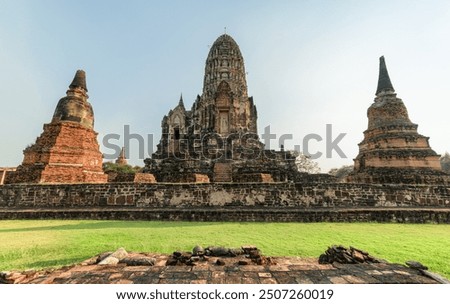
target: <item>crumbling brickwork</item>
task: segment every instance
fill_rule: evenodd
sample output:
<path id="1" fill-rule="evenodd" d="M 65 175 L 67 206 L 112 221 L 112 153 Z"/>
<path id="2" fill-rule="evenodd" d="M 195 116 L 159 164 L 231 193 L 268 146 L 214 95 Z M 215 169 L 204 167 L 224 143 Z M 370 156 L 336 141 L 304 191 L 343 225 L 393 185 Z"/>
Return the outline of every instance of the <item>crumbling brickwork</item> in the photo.
<path id="1" fill-rule="evenodd" d="M 108 178 L 102 169 L 102 157 L 97 140 L 97 133 L 93 130 L 94 118 L 92 107 L 87 100 L 88 97 L 84 71 L 78 70 L 66 96 L 61 99 L 57 106 L 51 123 L 45 124 L 43 133 L 37 138 L 35 143 L 24 150 L 24 160 L 14 173 L 9 174 L 5 183 L 106 183 Z"/>
<path id="2" fill-rule="evenodd" d="M 14 167 L 0 167 L 0 185 L 3 185 L 5 183 L 6 177 L 9 173 L 10 174 L 16 170 L 16 168 Z"/>
<path id="3" fill-rule="evenodd" d="M 368 128 L 364 133 L 364 139 L 359 145 L 359 154 L 354 160 L 354 171 L 349 177 L 349 181 L 368 183 L 446 184 L 450 181 L 450 177 L 441 170 L 439 156 L 429 145 L 429 138 L 417 133 L 417 124 L 412 123 L 409 118 L 407 109 L 402 100 L 397 97 L 388 74 L 384 58 L 381 56 L 379 79 L 376 95 L 374 102 L 367 111 L 368 121 Z"/>
<path id="4" fill-rule="evenodd" d="M 426 223 L 450 223 L 450 191 L 446 186 L 375 185 L 336 183 L 338 184 L 308 183 L 282 183 L 239 184 L 235 183 L 171 184 L 120 183 L 55 185 L 6 185 L 0 187 L 0 219 L 54 218 L 65 219 L 97 219 L 197 221 L 263 221 L 289 222 L 364 221 Z"/>
<path id="5" fill-rule="evenodd" d="M 233 209 L 248 208 L 279 208 L 280 210 L 288 208 L 315 209 L 330 208 L 403 208 L 426 207 L 450 208 L 450 189 L 445 186 L 391 185 L 381 185 L 309 182 L 306 180 L 302 183 L 187 183 L 183 184 L 141 183 L 72 184 L 60 185 L 8 185 L 0 186 L 0 208 L 14 209 L 27 208 L 54 208 L 87 207 L 128 206 L 139 208 L 191 208 L 195 209 L 210 208 L 229 208 Z"/>
<path id="6" fill-rule="evenodd" d="M 156 180 L 153 174 L 135 172 L 137 173 L 125 173 L 109 172 L 107 173 L 108 177 L 108 182 L 113 183 L 129 182 L 138 183 L 156 183 Z"/>
<path id="7" fill-rule="evenodd" d="M 152 158 L 145 160 L 146 167 L 145 172 L 153 173 L 159 182 L 184 182 L 196 174 L 206 175 L 211 182 L 233 182 L 243 179 L 239 176 L 244 173 L 248 176 L 263 176 L 273 175 L 263 180 L 285 181 L 293 175 L 296 170 L 293 156 L 286 152 L 266 151 L 257 134 L 257 111 L 252 97 L 248 97 L 244 60 L 239 47 L 231 36 L 224 34 L 215 41 L 210 50 L 206 61 L 202 95 L 197 97 L 190 110 L 186 110 L 182 96 L 176 107 L 170 111 L 162 120 L 162 137 Z"/>

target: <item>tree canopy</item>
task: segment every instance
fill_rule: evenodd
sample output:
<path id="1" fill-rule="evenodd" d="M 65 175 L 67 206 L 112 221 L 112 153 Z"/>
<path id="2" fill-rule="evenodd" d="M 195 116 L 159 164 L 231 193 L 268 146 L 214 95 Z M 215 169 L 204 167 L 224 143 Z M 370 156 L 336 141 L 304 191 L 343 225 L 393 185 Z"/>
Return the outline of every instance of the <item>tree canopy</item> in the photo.
<path id="1" fill-rule="evenodd" d="M 111 162 L 107 162 L 103 163 L 103 171 L 106 173 L 114 172 L 119 173 L 134 173 L 139 172 L 142 168 L 138 166 L 133 166 L 126 164 L 118 164 Z"/>

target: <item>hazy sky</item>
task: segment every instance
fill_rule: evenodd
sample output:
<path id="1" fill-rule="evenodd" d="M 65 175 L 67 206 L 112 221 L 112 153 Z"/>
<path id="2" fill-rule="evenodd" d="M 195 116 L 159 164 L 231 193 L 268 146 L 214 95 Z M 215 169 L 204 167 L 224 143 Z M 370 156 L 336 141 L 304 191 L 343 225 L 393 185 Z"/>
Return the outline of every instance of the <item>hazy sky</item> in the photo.
<path id="1" fill-rule="evenodd" d="M 181 92 L 188 108 L 202 91 L 204 67 L 209 48 L 225 28 L 239 45 L 245 61 L 249 94 L 253 96 L 258 110 L 258 128 L 260 134 L 268 124 L 275 134 L 293 133 L 294 140 L 286 144 L 287 149 L 302 143 L 302 138 L 311 132 L 325 137 L 326 124 L 332 124 L 334 134 L 347 133 L 339 145 L 348 157 L 342 160 L 335 152 L 330 160 L 322 156 L 318 161 L 323 171 L 346 164 L 351 164 L 367 126 L 366 110 L 373 101 L 378 77 L 378 58 L 384 54 L 394 88 L 409 110 L 411 120 L 419 125 L 419 133 L 429 137 L 432 148 L 440 154 L 450 150 L 449 104 L 450 99 L 450 1 L 159 1 L 0 1 L 0 65 L 1 139 L 0 166 L 16 166 L 22 162 L 22 150 L 42 133 L 42 124 L 50 122 L 57 102 L 65 93 L 77 69 L 86 70 L 90 101 L 95 111 L 95 127 L 100 144 L 106 133 L 117 133 L 123 137 L 125 125 L 130 125 L 131 132 L 143 135 L 154 134 L 154 145 L 159 141 L 162 117 L 177 104 Z M 136 145 L 131 146 L 131 164 L 142 165 Z M 325 151 L 325 141 L 311 146 L 311 152 Z M 109 149 L 101 147 L 103 153 L 112 153 Z"/>

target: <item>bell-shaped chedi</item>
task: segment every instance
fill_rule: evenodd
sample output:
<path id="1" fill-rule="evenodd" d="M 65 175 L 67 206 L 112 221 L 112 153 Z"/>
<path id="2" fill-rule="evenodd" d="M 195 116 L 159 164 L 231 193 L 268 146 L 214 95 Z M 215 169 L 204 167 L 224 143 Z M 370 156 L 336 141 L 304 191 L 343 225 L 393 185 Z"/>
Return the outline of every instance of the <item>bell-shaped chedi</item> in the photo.
<path id="1" fill-rule="evenodd" d="M 66 96 L 60 99 L 54 113 L 52 120 L 49 124 L 44 124 L 44 131 L 37 139 L 35 143 L 24 150 L 24 160 L 14 173 L 9 175 L 6 183 L 102 183 L 107 182 L 107 176 L 102 169 L 102 157 L 97 140 L 97 133 L 93 130 L 94 124 L 94 116 L 92 107 L 88 100 L 85 72 L 79 69 L 70 85 Z"/>
<path id="2" fill-rule="evenodd" d="M 386 67 L 384 57 L 380 57 L 380 64 L 378 85 L 374 102 L 369 108 L 367 113 L 368 119 L 368 127 L 364 134 L 364 139 L 359 145 L 359 154 L 354 160 L 354 170 L 348 179 L 353 182 L 374 183 L 396 183 L 419 184 L 447 183 L 449 177 L 442 171 L 438 154 L 430 148 L 429 138 L 422 135 L 417 132 L 418 125 L 413 123 L 409 118 L 408 112 L 402 100 L 397 97 Z"/>
<path id="3" fill-rule="evenodd" d="M 87 100 L 88 96 L 87 91 L 85 71 L 78 70 L 67 92 L 67 96 L 60 99 L 53 116 L 52 123 L 56 123 L 60 121 L 71 121 L 76 122 L 87 128 L 92 129 L 94 124 L 94 117 L 91 104 Z"/>

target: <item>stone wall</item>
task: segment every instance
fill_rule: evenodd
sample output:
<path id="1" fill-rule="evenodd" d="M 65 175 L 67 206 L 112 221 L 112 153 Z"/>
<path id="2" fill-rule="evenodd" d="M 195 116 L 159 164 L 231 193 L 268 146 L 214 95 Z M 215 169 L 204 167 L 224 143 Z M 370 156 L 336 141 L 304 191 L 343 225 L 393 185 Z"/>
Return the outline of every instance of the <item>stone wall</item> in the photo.
<path id="1" fill-rule="evenodd" d="M 156 183 L 156 180 L 153 174 L 145 173 L 125 173 L 109 172 L 107 173 L 108 177 L 108 183 L 121 183 L 125 182 L 138 183 Z"/>
<path id="2" fill-rule="evenodd" d="M 450 175 L 442 171 L 438 171 L 431 169 L 420 169 L 398 168 L 394 170 L 391 168 L 367 168 L 362 172 L 353 172 L 347 176 L 346 180 L 351 183 L 380 184 L 399 184 L 424 185 L 450 185 Z"/>
<path id="3" fill-rule="evenodd" d="M 11 174 L 11 172 L 15 172 L 16 168 L 14 167 L 0 167 L 0 185 L 3 185 L 6 179 L 8 174 Z"/>
<path id="4" fill-rule="evenodd" d="M 278 209 L 289 208 L 301 209 L 316 208 L 380 208 L 393 207 L 420 208 L 427 207 L 450 208 L 450 188 L 443 186 L 380 185 L 335 183 L 331 184 L 317 183 L 293 183 L 213 184 L 186 184 L 108 183 L 106 184 L 29 185 L 8 185 L 0 186 L 0 208 L 12 209 L 31 208 L 115 207 L 161 208 L 224 208 L 229 209 L 250 208 L 274 208 Z"/>
<path id="5" fill-rule="evenodd" d="M 241 183 L 273 183 L 274 181 L 271 175 L 270 174 L 258 173 L 249 173 L 251 174 L 246 174 L 236 175 L 234 179 L 233 177 L 234 182 Z"/>
<path id="6" fill-rule="evenodd" d="M 435 223 L 450 224 L 450 209 L 446 208 L 380 208 L 324 209 L 266 208 L 194 208 L 146 208 L 105 207 L 101 208 L 44 209 L 10 209 L 0 208 L 0 219 L 85 219 L 108 220 L 147 220 L 170 221 L 197 221 L 222 222 L 226 221 L 243 222 L 383 222 L 406 223 Z"/>

